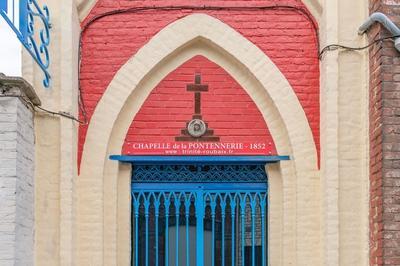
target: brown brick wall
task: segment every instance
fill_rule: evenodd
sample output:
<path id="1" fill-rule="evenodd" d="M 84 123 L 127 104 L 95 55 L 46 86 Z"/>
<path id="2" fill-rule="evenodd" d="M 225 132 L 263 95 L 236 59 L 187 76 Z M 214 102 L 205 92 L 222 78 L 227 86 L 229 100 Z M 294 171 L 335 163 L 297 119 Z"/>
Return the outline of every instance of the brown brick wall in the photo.
<path id="1" fill-rule="evenodd" d="M 370 50 L 370 158 L 370 265 L 400 265 L 400 53 L 395 50 L 391 40 L 375 44 Z M 382 12 L 389 16 L 396 24 L 400 26 L 400 0 L 391 1 L 379 0 L 370 0 L 370 12 Z M 379 25 L 375 24 L 368 33 L 370 41 L 390 35 L 391 34 Z"/>

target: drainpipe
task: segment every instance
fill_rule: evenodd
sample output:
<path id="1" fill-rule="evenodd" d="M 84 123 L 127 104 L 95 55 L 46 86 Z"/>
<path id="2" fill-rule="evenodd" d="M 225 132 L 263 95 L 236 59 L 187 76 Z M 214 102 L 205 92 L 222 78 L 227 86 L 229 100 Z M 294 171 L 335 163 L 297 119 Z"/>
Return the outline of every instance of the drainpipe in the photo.
<path id="1" fill-rule="evenodd" d="M 399 36 L 395 38 L 395 48 L 400 52 L 400 30 L 385 14 L 378 12 L 374 12 L 376 13 L 371 14 L 369 18 L 359 27 L 358 34 L 361 35 L 365 33 L 371 26 L 374 22 L 378 22 L 382 24 L 393 36 Z"/>

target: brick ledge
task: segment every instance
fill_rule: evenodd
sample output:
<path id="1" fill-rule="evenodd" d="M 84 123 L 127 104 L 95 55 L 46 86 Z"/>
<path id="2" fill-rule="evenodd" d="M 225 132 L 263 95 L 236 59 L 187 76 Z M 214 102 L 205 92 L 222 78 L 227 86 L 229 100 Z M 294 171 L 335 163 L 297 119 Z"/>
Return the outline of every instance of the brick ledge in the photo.
<path id="1" fill-rule="evenodd" d="M 0 90 L 3 91 L 10 91 L 13 95 L 17 93 L 16 90 L 17 90 L 29 98 L 29 99 L 34 105 L 39 106 L 41 105 L 41 102 L 39 98 L 31 84 L 21 77 L 19 77 L 7 76 L 2 73 L 0 73 Z"/>

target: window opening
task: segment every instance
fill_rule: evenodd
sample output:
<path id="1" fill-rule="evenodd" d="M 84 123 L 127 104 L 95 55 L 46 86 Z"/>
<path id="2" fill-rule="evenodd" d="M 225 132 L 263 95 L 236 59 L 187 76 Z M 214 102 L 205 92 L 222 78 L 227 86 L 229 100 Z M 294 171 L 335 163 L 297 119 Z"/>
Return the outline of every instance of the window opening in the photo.
<path id="1" fill-rule="evenodd" d="M 193 164 L 149 165 L 133 165 L 131 190 L 132 198 L 132 265 L 158 265 L 162 266 L 197 265 L 218 266 L 222 265 L 265 266 L 267 261 L 267 201 L 268 179 L 264 164 L 243 164 L 239 165 L 229 164 Z"/>

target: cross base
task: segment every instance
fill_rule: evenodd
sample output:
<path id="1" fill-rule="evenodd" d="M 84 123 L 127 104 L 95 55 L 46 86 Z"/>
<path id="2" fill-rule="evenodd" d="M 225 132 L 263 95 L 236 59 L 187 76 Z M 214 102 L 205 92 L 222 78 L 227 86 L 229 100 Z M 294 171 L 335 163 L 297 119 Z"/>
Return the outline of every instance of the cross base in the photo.
<path id="1" fill-rule="evenodd" d="M 182 141 L 201 142 L 218 142 L 221 138 L 217 136 L 214 136 L 214 131 L 215 130 L 208 128 L 208 123 L 205 123 L 207 127 L 207 129 L 205 133 L 200 137 L 195 137 L 191 136 L 187 128 L 189 122 L 186 123 L 186 128 L 181 130 L 181 136 L 174 137 L 176 141 Z M 196 114 L 191 117 L 194 119 L 202 119 L 202 115 L 196 115 Z"/>
<path id="2" fill-rule="evenodd" d="M 205 130 L 204 134 L 198 137 L 196 135 L 192 136 L 189 132 L 188 128 L 190 121 L 186 122 L 186 128 L 181 130 L 181 135 L 175 137 L 175 141 L 191 141 L 198 142 L 203 141 L 216 142 L 220 140 L 219 136 L 214 136 L 214 130 L 208 128 L 208 124 L 204 122 L 201 113 L 201 92 L 205 92 L 208 91 L 208 85 L 204 84 L 201 84 L 201 75 L 196 73 L 195 78 L 195 84 L 187 84 L 187 91 L 194 92 L 194 113 L 192 116 L 192 120 L 196 119 L 200 120 L 205 123 Z"/>

